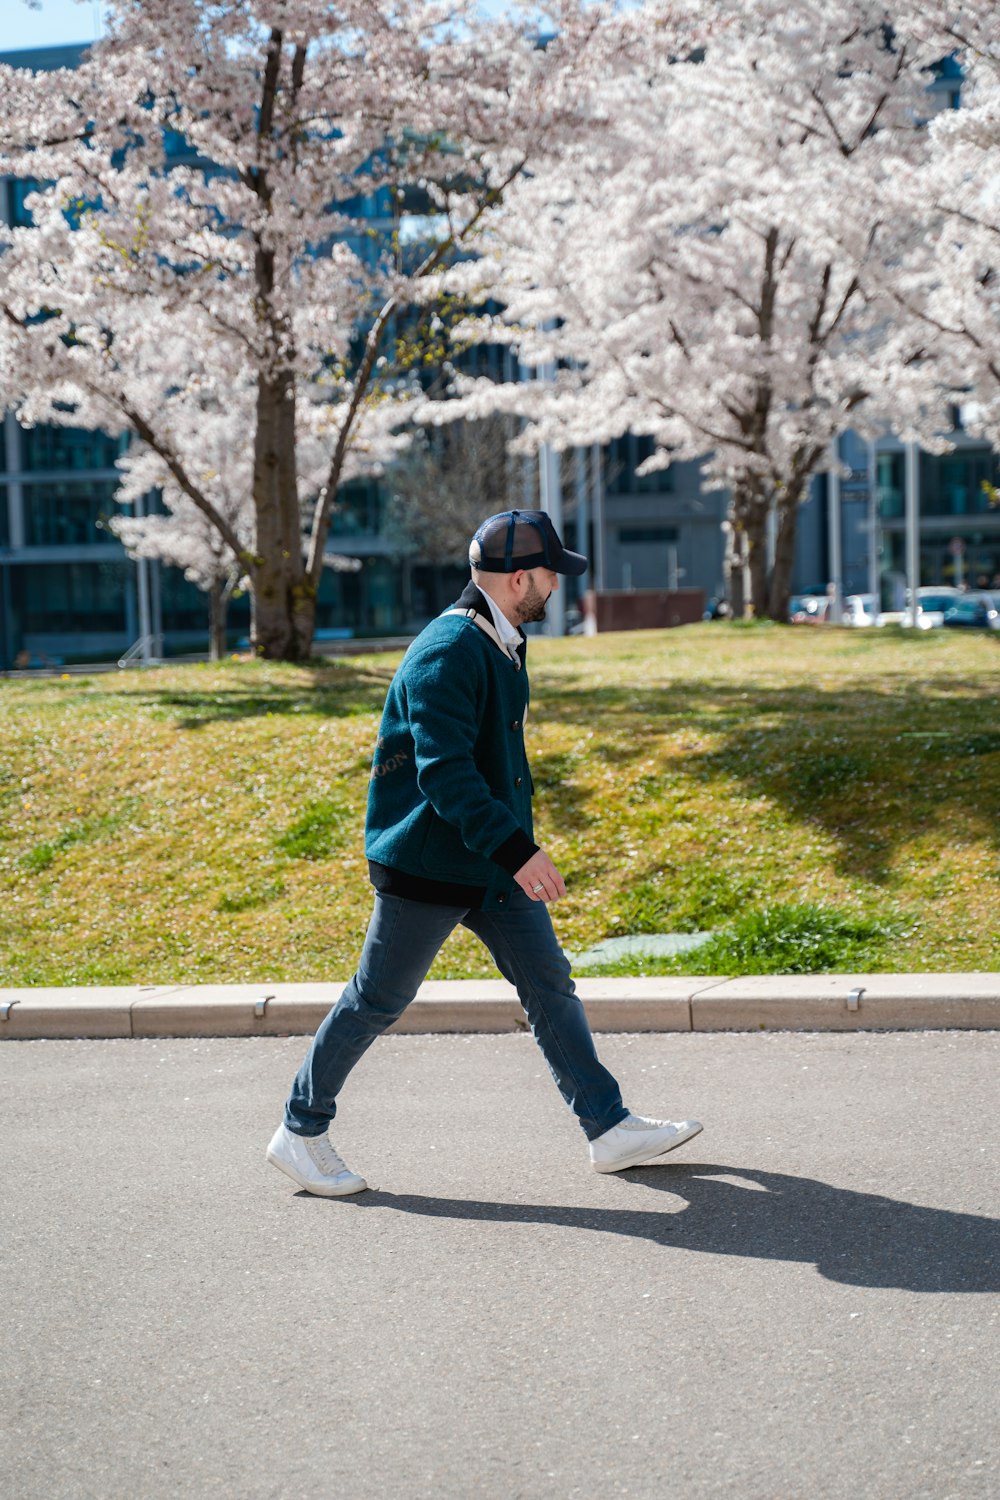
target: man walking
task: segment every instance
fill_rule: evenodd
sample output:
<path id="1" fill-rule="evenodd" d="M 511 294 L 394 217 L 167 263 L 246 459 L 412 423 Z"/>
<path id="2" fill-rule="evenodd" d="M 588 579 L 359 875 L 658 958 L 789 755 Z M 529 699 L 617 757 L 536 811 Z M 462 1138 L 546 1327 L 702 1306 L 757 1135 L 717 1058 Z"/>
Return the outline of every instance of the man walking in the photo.
<path id="1" fill-rule="evenodd" d="M 483 940 L 502 975 L 515 985 L 535 1037 L 562 1095 L 588 1137 L 592 1167 L 604 1173 L 653 1162 L 703 1129 L 698 1121 L 660 1122 L 633 1115 L 623 1106 L 619 1085 L 598 1059 L 584 1010 L 548 914 L 547 905 L 565 895 L 565 884 L 553 861 L 533 840 L 530 775 L 524 744 L 524 722 L 529 700 L 524 624 L 541 620 L 561 575 L 583 574 L 586 559 L 565 549 L 546 513 L 514 510 L 484 520 L 470 544 L 471 581 L 455 606 L 436 619 L 411 644 L 389 688 L 375 753 L 366 818 L 366 850 L 376 903 L 356 973 L 318 1031 L 295 1082 L 266 1156 L 302 1189 L 325 1197 L 361 1192 L 368 1184 L 345 1165 L 327 1137 L 339 1091 L 357 1060 L 410 1003 L 447 936 L 461 923 Z"/>

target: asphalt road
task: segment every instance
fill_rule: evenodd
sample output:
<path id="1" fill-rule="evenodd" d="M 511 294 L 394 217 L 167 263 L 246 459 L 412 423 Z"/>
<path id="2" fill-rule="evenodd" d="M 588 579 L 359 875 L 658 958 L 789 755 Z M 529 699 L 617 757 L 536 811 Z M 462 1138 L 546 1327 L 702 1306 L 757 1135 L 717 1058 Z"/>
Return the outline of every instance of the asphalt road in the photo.
<path id="1" fill-rule="evenodd" d="M 590 1171 L 584 1144 L 528 1036 L 385 1037 L 349 1080 L 333 1140 L 378 1189 L 344 1201 L 300 1195 L 263 1157 L 305 1039 L 31 1042 L 0 1044 L 3 1113 L 0 1491 L 5 1500 L 334 1500 L 537 1500 L 625 1496 L 659 1500 L 995 1500 L 1000 1491 L 997 1389 L 1000 1265 L 997 1086 L 1000 1033 L 602 1036 L 599 1046 L 637 1111 L 702 1117 L 707 1129 L 663 1166 L 603 1178 Z"/>

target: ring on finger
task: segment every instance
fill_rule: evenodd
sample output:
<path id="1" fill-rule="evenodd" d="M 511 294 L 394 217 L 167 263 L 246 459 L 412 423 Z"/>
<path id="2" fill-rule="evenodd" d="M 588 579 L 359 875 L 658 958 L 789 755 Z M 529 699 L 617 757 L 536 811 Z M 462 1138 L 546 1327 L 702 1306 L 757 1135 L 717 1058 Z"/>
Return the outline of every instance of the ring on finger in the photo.
<path id="1" fill-rule="evenodd" d="M 532 893 L 536 894 L 544 889 L 543 883 L 539 883 L 532 887 Z"/>

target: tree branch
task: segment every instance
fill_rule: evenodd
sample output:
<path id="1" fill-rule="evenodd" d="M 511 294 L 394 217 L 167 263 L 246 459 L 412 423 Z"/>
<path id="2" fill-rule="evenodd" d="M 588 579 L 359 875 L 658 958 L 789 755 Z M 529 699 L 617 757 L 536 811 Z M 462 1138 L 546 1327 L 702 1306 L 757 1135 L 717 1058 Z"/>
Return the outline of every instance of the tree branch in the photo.
<path id="1" fill-rule="evenodd" d="M 235 531 L 188 475 L 178 457 L 160 438 L 151 424 L 124 394 L 120 393 L 113 398 L 139 437 L 159 455 L 180 487 L 216 530 L 241 564 L 250 572 L 258 565 L 255 555 L 241 543 Z M 107 394 L 98 390 L 94 393 L 107 400 Z"/>
<path id="2" fill-rule="evenodd" d="M 383 332 L 400 303 L 400 296 L 394 293 L 383 305 L 369 331 L 361 364 L 357 373 L 348 409 L 339 434 L 326 482 L 320 491 L 315 506 L 306 575 L 313 588 L 318 588 L 333 499 L 337 491 L 353 427 L 371 381 Z M 469 235 L 489 209 L 500 199 L 507 188 L 524 169 L 527 160 L 522 160 L 512 169 L 501 183 L 488 190 L 472 217 L 460 230 L 455 230 L 428 255 L 414 273 L 413 280 L 425 279 L 438 268 L 452 249 Z"/>

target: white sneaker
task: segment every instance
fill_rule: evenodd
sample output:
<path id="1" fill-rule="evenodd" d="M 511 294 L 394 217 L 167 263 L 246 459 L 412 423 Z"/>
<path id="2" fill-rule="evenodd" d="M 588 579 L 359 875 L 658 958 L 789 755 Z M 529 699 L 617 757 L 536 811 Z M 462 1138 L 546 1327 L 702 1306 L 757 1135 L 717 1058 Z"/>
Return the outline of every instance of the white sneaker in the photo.
<path id="1" fill-rule="evenodd" d="M 365 1179 L 350 1170 L 332 1145 L 326 1133 L 310 1138 L 292 1133 L 281 1123 L 267 1148 L 267 1159 L 306 1191 L 316 1195 L 330 1197 L 350 1195 L 368 1188 Z"/>
<path id="2" fill-rule="evenodd" d="M 663 1122 L 643 1118 L 630 1113 L 624 1120 L 590 1142 L 590 1156 L 595 1172 L 607 1173 L 656 1162 L 665 1154 L 702 1131 L 703 1125 L 695 1120 L 676 1122 Z"/>

